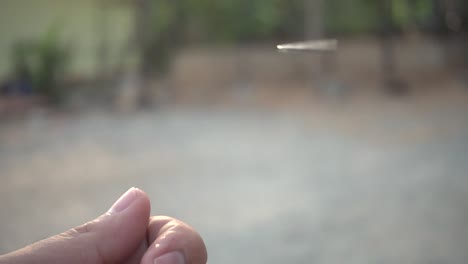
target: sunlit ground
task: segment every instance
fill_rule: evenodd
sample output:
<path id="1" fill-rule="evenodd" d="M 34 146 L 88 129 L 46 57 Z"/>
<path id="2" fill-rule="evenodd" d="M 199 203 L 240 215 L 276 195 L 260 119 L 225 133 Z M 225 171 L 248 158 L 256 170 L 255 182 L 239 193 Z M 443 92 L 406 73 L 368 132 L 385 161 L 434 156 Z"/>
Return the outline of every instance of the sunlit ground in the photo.
<path id="1" fill-rule="evenodd" d="M 211 263 L 462 263 L 468 258 L 468 180 L 465 176 L 468 169 L 468 95 L 463 91 L 455 88 L 453 92 L 434 93 L 398 98 L 388 98 L 383 96 L 351 97 L 343 101 L 327 98 L 310 100 L 304 95 L 301 102 L 279 107 L 232 106 L 216 107 L 168 107 L 131 114 L 117 114 L 106 111 L 90 111 L 68 114 L 33 114 L 22 120 L 4 122 L 0 127 L 0 162 L 2 182 L 0 186 L 0 254 L 72 227 L 103 213 L 121 193 L 133 185 L 143 189 L 151 196 L 153 214 L 171 215 L 189 223 L 198 229 L 207 242 Z"/>

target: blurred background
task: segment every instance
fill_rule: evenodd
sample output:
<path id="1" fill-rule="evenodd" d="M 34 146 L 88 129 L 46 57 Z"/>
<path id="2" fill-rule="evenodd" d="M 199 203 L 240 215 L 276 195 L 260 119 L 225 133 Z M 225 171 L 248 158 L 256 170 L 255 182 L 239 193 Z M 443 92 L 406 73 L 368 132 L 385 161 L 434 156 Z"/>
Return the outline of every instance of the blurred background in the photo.
<path id="1" fill-rule="evenodd" d="M 152 199 L 152 214 L 177 217 L 193 225 L 205 238 L 211 263 L 465 263 L 468 259 L 468 50 L 468 1 L 458 0 L 80 0 L 0 0 L 0 253 L 5 253 L 80 224 L 105 212 L 117 197 L 131 186 L 142 188 Z M 324 38 L 338 39 L 338 50 L 324 53 L 278 53 L 275 46 L 280 43 Z"/>

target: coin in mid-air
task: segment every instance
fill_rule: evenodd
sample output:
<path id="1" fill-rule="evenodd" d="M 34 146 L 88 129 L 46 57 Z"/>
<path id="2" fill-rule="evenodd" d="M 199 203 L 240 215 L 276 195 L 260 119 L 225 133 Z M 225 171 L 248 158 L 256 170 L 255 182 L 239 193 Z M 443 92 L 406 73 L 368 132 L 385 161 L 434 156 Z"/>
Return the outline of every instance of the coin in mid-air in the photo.
<path id="1" fill-rule="evenodd" d="M 277 49 L 280 51 L 288 52 L 289 51 L 319 52 L 328 51 L 333 51 L 337 49 L 338 44 L 337 40 L 333 39 L 329 40 L 317 40 L 301 42 L 290 43 L 277 45 Z"/>

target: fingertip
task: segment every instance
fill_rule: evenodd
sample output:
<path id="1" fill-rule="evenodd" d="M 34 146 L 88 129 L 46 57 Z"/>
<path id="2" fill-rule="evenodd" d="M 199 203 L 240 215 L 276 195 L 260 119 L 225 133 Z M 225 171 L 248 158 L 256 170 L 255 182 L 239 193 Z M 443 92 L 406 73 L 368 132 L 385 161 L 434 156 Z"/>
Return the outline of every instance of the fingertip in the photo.
<path id="1" fill-rule="evenodd" d="M 147 213 L 149 219 L 150 210 L 151 212 L 151 205 L 150 200 L 147 194 L 142 190 L 138 188 L 135 188 L 135 193 L 137 196 L 141 204 L 141 206 L 145 208 Z"/>
<path id="2" fill-rule="evenodd" d="M 111 207 L 107 212 L 109 214 L 113 214 L 121 212 L 129 208 L 136 202 L 140 199 L 141 201 L 144 205 L 149 206 L 149 199 L 146 193 L 140 189 L 133 187 L 129 189 L 122 195 L 117 200 Z"/>
<path id="3" fill-rule="evenodd" d="M 149 247 L 142 259 L 141 263 L 146 264 L 154 263 L 158 260 L 165 259 L 166 256 L 172 256 L 172 252 L 180 252 L 183 256 L 187 263 L 196 264 L 205 264 L 207 260 L 207 254 L 206 247 L 200 235 L 190 226 L 178 220 L 167 217 L 152 217 L 150 221 L 147 234 Z"/>
<path id="4" fill-rule="evenodd" d="M 114 204 L 107 214 L 103 216 L 102 220 L 97 223 L 99 227 L 95 227 L 96 239 L 100 254 L 107 260 L 113 262 L 126 256 L 135 251 L 141 243 L 141 241 L 146 241 L 146 230 L 148 225 L 150 213 L 150 200 L 145 192 L 137 188 L 131 188 Z M 119 207 L 122 200 L 124 204 L 129 203 L 125 206 Z M 123 200 L 129 199 L 130 202 Z M 122 198 L 125 196 L 130 198 Z M 119 210 L 115 210 L 116 206 Z"/>

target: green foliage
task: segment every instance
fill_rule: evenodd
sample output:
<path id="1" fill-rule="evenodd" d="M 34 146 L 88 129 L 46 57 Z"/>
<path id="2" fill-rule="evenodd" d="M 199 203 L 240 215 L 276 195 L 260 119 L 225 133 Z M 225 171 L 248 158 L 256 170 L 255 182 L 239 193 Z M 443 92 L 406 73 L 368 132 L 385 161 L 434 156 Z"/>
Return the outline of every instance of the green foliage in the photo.
<path id="1" fill-rule="evenodd" d="M 63 43 L 60 36 L 60 28 L 56 26 L 52 26 L 44 35 L 37 39 L 33 40 L 20 40 L 15 43 L 12 48 L 12 65 L 14 78 L 30 81 L 35 92 L 44 95 L 49 98 L 52 103 L 57 103 L 62 99 L 63 91 L 60 86 L 60 82 L 64 75 L 69 62 L 71 53 L 69 46 Z"/>
<path id="2" fill-rule="evenodd" d="M 379 15 L 379 1 L 373 0 L 356 0 L 352 1 L 340 0 L 326 0 L 326 15 L 325 22 L 327 31 L 331 32 L 352 34 L 359 33 L 369 33 L 377 31 L 382 23 L 382 19 Z M 423 24 L 423 22 L 429 20 L 432 14 L 433 0 L 387 0 L 391 2 L 392 14 L 392 20 L 396 29 L 402 29 L 412 24 Z"/>
<path id="3" fill-rule="evenodd" d="M 363 33 L 374 31 L 379 28 L 379 18 L 377 12 L 377 1 L 373 0 L 356 0 L 352 1 L 334 0 L 327 0 L 325 8 L 325 23 L 326 31 L 334 33 L 346 33 L 350 34 Z"/>
<path id="4" fill-rule="evenodd" d="M 301 10 L 302 0 L 256 0 L 258 1 L 247 0 L 152 0 L 152 16 L 153 25 L 151 35 L 152 42 L 156 44 L 156 39 L 162 40 L 163 38 L 167 38 L 168 31 L 173 34 L 181 35 L 186 34 L 192 23 L 196 23 L 201 31 L 205 40 L 213 42 L 234 42 L 239 41 L 268 39 L 279 32 L 285 32 L 285 25 L 294 26 L 293 32 L 297 32 L 301 27 Z"/>
<path id="5" fill-rule="evenodd" d="M 205 39 L 209 41 L 234 42 L 242 41 L 271 40 L 279 37 L 300 38 L 303 34 L 305 16 L 304 11 L 304 0 L 176 0 L 172 1 L 166 0 L 152 0 L 154 4 L 154 31 L 160 34 L 166 30 L 170 30 L 173 23 L 183 20 L 186 25 L 178 30 L 186 29 L 189 23 L 196 22 L 204 33 Z M 379 0 L 325 0 L 324 9 L 325 31 L 335 33 L 369 33 L 378 29 L 381 21 L 378 11 Z M 431 16 L 433 0 L 391 0 L 394 21 L 397 28 L 403 28 L 411 23 L 427 20 Z"/>
<path id="6" fill-rule="evenodd" d="M 11 58 L 12 70 L 12 74 L 15 79 L 21 79 L 31 81 L 33 73 L 31 65 L 33 64 L 32 58 L 33 60 L 32 54 L 33 48 L 30 42 L 24 41 L 17 41 L 12 47 Z"/>
<path id="7" fill-rule="evenodd" d="M 209 43 L 224 43 L 255 42 L 304 38 L 304 23 L 306 16 L 304 8 L 306 0 L 148 0 L 152 7 L 150 13 L 151 29 L 145 33 L 147 40 L 141 56 L 146 69 L 160 71 L 164 71 L 169 63 L 171 51 L 176 43 L 185 43 L 187 39 L 183 39 L 195 28 L 198 39 Z M 325 27 L 324 31 L 333 34 L 363 34 L 375 32 L 381 28 L 382 19 L 379 13 L 379 1 L 373 0 L 324 0 L 323 18 Z M 433 0 L 391 0 L 393 20 L 396 28 L 405 28 L 408 24 L 423 21 L 431 15 Z"/>
<path id="8" fill-rule="evenodd" d="M 254 1 L 250 0 L 202 0 L 186 0 L 189 4 L 191 12 L 191 17 L 201 23 L 209 40 L 214 41 L 234 41 L 257 40 L 268 39 L 283 29 L 284 23 L 290 22 L 291 18 L 295 15 L 294 12 L 302 1 L 292 0 L 287 1 L 281 0 L 258 0 Z"/>
<path id="9" fill-rule="evenodd" d="M 151 15 L 154 36 L 159 36 L 165 33 L 164 32 L 170 29 L 172 25 L 177 19 L 177 5 L 172 2 L 173 1 L 167 0 L 159 0 L 154 2 L 152 6 Z"/>
<path id="10" fill-rule="evenodd" d="M 59 102 L 63 94 L 63 89 L 60 89 L 60 78 L 63 78 L 67 64 L 70 58 L 69 48 L 60 41 L 60 30 L 56 27 L 52 27 L 39 41 L 36 48 L 37 64 L 35 70 L 35 84 L 37 88 L 41 90 L 44 94 L 48 95 L 53 102 Z"/>
<path id="11" fill-rule="evenodd" d="M 431 15 L 432 11 L 432 0 L 410 0 L 412 1 L 404 0 L 393 0 L 392 3 L 393 18 L 397 27 L 405 27 L 408 25 L 416 22 L 417 23 L 425 20 Z"/>

